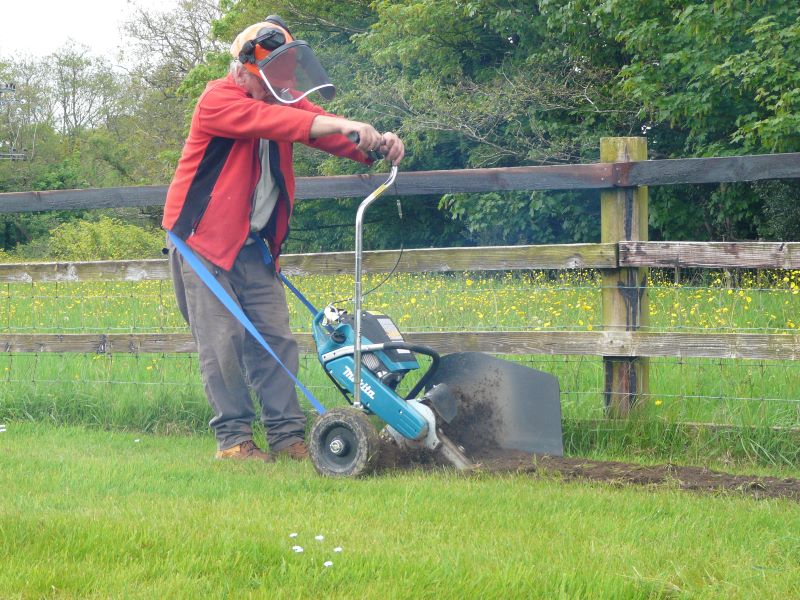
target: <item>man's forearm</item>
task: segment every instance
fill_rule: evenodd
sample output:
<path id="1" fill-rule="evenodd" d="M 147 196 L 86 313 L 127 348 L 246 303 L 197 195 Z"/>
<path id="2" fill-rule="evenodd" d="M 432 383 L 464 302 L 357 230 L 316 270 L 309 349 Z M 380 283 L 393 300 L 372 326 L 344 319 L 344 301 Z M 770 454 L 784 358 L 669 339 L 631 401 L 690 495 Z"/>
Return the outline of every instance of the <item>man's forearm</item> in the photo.
<path id="1" fill-rule="evenodd" d="M 326 115 L 317 115 L 313 121 L 310 130 L 310 137 L 317 138 L 335 134 L 345 134 L 350 132 L 344 127 L 349 122 L 345 119 Z"/>
<path id="2" fill-rule="evenodd" d="M 380 146 L 381 140 L 381 136 L 373 126 L 369 124 L 338 117 L 326 115 L 317 115 L 312 122 L 310 130 L 310 137 L 313 139 L 335 134 L 349 135 L 353 133 L 358 134 L 359 142 L 357 146 L 359 150 L 364 151 L 375 150 Z"/>

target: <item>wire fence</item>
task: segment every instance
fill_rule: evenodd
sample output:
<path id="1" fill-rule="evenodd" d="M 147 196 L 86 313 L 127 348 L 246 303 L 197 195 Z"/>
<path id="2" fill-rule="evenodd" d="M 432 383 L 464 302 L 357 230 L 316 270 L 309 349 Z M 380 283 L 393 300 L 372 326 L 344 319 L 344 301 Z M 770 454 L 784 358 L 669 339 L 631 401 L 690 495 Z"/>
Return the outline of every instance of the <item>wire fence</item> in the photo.
<path id="1" fill-rule="evenodd" d="M 81 353 L 1 353 L 0 376 L 6 384 L 0 392 L 0 415 L 4 418 L 46 418 L 154 428 L 153 423 L 174 422 L 186 427 L 204 427 L 210 417 L 194 354 Z M 390 315 L 403 332 L 595 331 L 602 328 L 602 287 L 600 273 L 590 270 L 473 272 L 438 274 L 397 274 L 365 299 L 365 308 Z M 650 386 L 638 399 L 638 412 L 671 421 L 790 427 L 800 427 L 800 364 L 794 361 L 656 357 L 648 359 Z M 800 271 L 696 270 L 677 273 L 670 270 L 651 270 L 647 288 L 649 322 L 643 329 L 658 332 L 796 333 L 800 327 Z M 150 281 L 7 283 L 0 288 L 2 333 L 189 333 L 176 305 L 170 280 Z M 604 365 L 601 357 L 512 354 L 504 357 L 555 374 L 561 383 L 563 416 L 578 419 L 601 419 L 604 415 Z M 294 283 L 319 307 L 337 299 L 344 306 L 352 291 L 352 277 L 311 275 L 292 278 Z M 304 355 L 299 376 L 326 406 L 344 402 L 325 376 L 314 355 Z M 290 294 L 291 327 L 296 332 L 310 331 L 310 313 Z M 382 274 L 367 276 L 365 289 L 383 280 Z"/>

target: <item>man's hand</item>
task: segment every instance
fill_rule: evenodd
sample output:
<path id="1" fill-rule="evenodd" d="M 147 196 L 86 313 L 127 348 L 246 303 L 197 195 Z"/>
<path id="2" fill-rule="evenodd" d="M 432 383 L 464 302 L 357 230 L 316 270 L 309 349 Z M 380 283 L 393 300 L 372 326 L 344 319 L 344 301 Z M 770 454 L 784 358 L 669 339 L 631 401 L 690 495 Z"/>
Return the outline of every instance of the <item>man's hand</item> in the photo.
<path id="1" fill-rule="evenodd" d="M 345 135 L 357 134 L 359 141 L 356 147 L 363 152 L 378 151 L 393 165 L 398 164 L 404 155 L 404 144 L 394 133 L 388 132 L 381 135 L 371 124 L 325 115 L 317 115 L 313 121 L 310 132 L 312 138 L 316 138 L 337 133 Z"/>
<path id="2" fill-rule="evenodd" d="M 334 134 L 342 134 L 346 136 L 353 134 L 357 134 L 359 139 L 357 146 L 358 149 L 364 152 L 379 149 L 381 142 L 381 134 L 370 125 L 365 123 L 327 115 L 317 115 L 314 119 L 311 126 L 310 133 L 310 138 L 317 138 Z"/>
<path id="3" fill-rule="evenodd" d="M 365 153 L 372 151 L 379 151 L 382 139 L 380 133 L 370 124 L 354 121 L 345 120 L 344 130 L 342 133 L 347 136 L 351 136 L 356 133 L 358 139 L 357 148 Z"/>
<path id="4" fill-rule="evenodd" d="M 398 165 L 404 156 L 404 144 L 397 135 L 391 132 L 386 132 L 381 137 L 380 145 L 378 150 L 391 165 Z"/>

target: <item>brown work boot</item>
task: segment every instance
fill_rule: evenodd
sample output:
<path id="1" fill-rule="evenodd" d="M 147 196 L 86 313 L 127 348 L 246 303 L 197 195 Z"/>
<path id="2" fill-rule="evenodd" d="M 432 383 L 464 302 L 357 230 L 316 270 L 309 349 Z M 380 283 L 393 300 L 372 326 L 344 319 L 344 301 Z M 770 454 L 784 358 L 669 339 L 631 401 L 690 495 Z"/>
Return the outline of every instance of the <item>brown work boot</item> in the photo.
<path id="1" fill-rule="evenodd" d="M 269 453 L 258 448 L 252 440 L 248 440 L 237 445 L 224 450 L 217 451 L 216 456 L 217 459 L 226 459 L 230 458 L 237 459 L 257 459 L 267 463 L 275 461 Z"/>
<path id="2" fill-rule="evenodd" d="M 286 456 L 294 460 L 306 460 L 309 456 L 309 452 L 306 445 L 303 441 L 299 441 L 274 452 L 278 456 Z"/>

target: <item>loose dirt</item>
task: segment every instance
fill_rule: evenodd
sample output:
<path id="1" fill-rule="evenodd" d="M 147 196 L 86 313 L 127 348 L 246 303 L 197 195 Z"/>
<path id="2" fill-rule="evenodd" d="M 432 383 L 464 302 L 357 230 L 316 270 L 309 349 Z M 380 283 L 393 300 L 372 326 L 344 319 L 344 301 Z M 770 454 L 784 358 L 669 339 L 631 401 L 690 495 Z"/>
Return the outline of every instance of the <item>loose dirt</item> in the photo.
<path id="1" fill-rule="evenodd" d="M 535 477 L 557 479 L 568 481 L 592 481 L 621 486 L 630 485 L 674 488 L 701 493 L 731 493 L 757 498 L 785 498 L 800 502 L 800 479 L 737 475 L 697 467 L 666 464 L 649 466 L 630 463 L 592 460 L 583 458 L 543 456 L 514 451 L 484 448 L 480 456 L 471 453 L 471 458 L 481 464 L 475 473 L 526 474 Z M 400 450 L 392 441 L 384 440 L 378 470 L 442 468 L 446 466 L 429 452 Z"/>
<path id="2" fill-rule="evenodd" d="M 584 458 L 540 455 L 499 448 L 515 436 L 504 435 L 515 427 L 514 416 L 504 412 L 502 407 L 508 392 L 503 386 L 513 380 L 517 391 L 523 386 L 546 385 L 546 380 L 518 378 L 513 367 L 482 357 L 476 362 L 470 353 L 444 356 L 442 363 L 444 367 L 430 382 L 446 384 L 459 409 L 450 423 L 440 421 L 441 433 L 451 439 L 478 466 L 477 473 L 515 473 L 550 479 L 590 481 L 622 486 L 629 485 L 662 487 L 704 493 L 729 493 L 758 498 L 787 498 L 800 502 L 800 479 L 737 475 L 696 467 L 667 464 L 650 466 L 631 463 L 592 460 Z M 422 450 L 410 450 L 398 447 L 391 438 L 384 435 L 377 470 L 452 468 L 433 453 Z"/>

